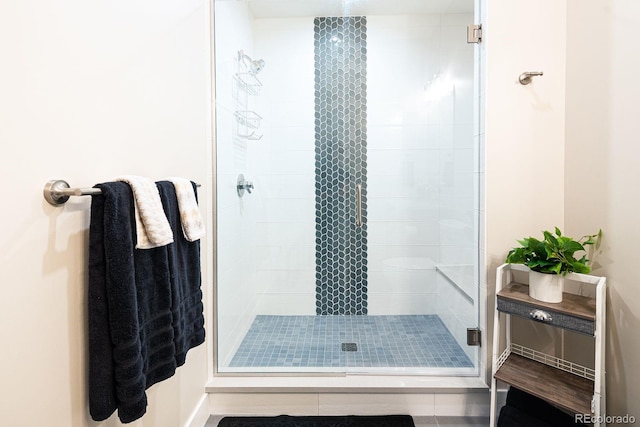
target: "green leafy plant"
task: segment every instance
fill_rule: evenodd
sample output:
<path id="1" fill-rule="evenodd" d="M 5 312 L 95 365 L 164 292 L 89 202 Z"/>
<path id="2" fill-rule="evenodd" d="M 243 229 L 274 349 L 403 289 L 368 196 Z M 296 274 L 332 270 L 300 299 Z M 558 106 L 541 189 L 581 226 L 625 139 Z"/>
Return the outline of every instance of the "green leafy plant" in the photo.
<path id="1" fill-rule="evenodd" d="M 591 270 L 588 263 L 585 246 L 594 245 L 598 249 L 602 233 L 601 229 L 597 234 L 584 236 L 578 240 L 562 235 L 561 230 L 555 226 L 555 237 L 550 231 L 544 231 L 542 240 L 530 237 L 518 241 L 522 247 L 513 248 L 508 254 L 506 262 L 527 265 L 531 270 L 543 273 L 565 275 L 571 272 L 588 274 Z M 586 253 L 577 260 L 575 253 L 582 251 Z"/>

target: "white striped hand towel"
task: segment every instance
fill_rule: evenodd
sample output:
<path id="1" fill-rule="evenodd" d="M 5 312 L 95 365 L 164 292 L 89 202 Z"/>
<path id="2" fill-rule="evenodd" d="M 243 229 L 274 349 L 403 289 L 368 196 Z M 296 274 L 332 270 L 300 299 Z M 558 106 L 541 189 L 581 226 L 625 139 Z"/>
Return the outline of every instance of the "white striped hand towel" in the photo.
<path id="1" fill-rule="evenodd" d="M 173 183 L 175 188 L 181 219 L 182 228 L 185 239 L 191 242 L 195 241 L 201 238 L 205 235 L 205 227 L 196 199 L 194 189 L 192 183 L 188 179 L 177 177 L 170 177 L 166 179 Z"/>
<path id="2" fill-rule="evenodd" d="M 157 186 L 151 179 L 145 177 L 130 175 L 125 175 L 114 179 L 118 181 L 126 182 L 132 189 L 135 202 L 136 233 L 137 237 L 136 249 L 149 249 L 166 245 L 173 242 L 173 233 L 163 208 Z"/>

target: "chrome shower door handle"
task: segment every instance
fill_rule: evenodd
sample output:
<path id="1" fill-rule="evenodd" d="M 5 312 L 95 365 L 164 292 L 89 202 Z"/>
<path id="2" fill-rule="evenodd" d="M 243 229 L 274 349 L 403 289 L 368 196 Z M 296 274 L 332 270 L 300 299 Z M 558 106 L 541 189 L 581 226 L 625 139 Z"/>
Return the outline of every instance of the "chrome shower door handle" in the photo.
<path id="1" fill-rule="evenodd" d="M 357 227 L 361 227 L 363 223 L 362 218 L 362 184 L 356 184 L 356 225 Z"/>

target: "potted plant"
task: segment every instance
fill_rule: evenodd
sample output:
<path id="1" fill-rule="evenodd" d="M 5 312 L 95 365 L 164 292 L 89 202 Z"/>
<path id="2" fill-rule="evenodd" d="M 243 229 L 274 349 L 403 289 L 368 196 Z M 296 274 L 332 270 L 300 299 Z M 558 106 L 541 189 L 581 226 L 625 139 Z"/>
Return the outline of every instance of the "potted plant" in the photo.
<path id="1" fill-rule="evenodd" d="M 522 246 L 511 249 L 505 261 L 511 263 L 524 264 L 530 268 L 529 281 L 529 295 L 533 298 L 541 301 L 553 303 L 561 302 L 564 285 L 564 276 L 571 272 L 588 274 L 591 270 L 588 264 L 590 260 L 586 259 L 586 246 L 595 244 L 597 250 L 602 233 L 601 229 L 597 234 L 584 236 L 577 240 L 567 236 L 563 236 L 559 228 L 555 226 L 555 237 L 550 231 L 544 231 L 542 240 L 530 237 L 517 241 Z M 576 252 L 585 252 L 578 260 L 576 256 Z"/>

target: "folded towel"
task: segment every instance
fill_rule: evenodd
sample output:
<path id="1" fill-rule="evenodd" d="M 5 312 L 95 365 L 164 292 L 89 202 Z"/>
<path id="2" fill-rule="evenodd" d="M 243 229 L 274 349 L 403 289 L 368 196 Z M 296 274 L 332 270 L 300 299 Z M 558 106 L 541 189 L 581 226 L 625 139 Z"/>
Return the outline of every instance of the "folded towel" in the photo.
<path id="1" fill-rule="evenodd" d="M 170 177 L 166 179 L 174 184 L 179 210 L 183 233 L 187 241 L 191 242 L 201 239 L 205 234 L 205 228 L 196 198 L 196 185 L 187 179 L 178 177 Z"/>
<path id="2" fill-rule="evenodd" d="M 115 181 L 123 181 L 130 185 L 132 189 L 135 201 L 136 237 L 136 249 L 148 249 L 167 245 L 173 241 L 173 234 L 163 209 L 157 187 L 151 179 L 139 176 L 129 175 L 125 175 L 115 179 Z"/>

